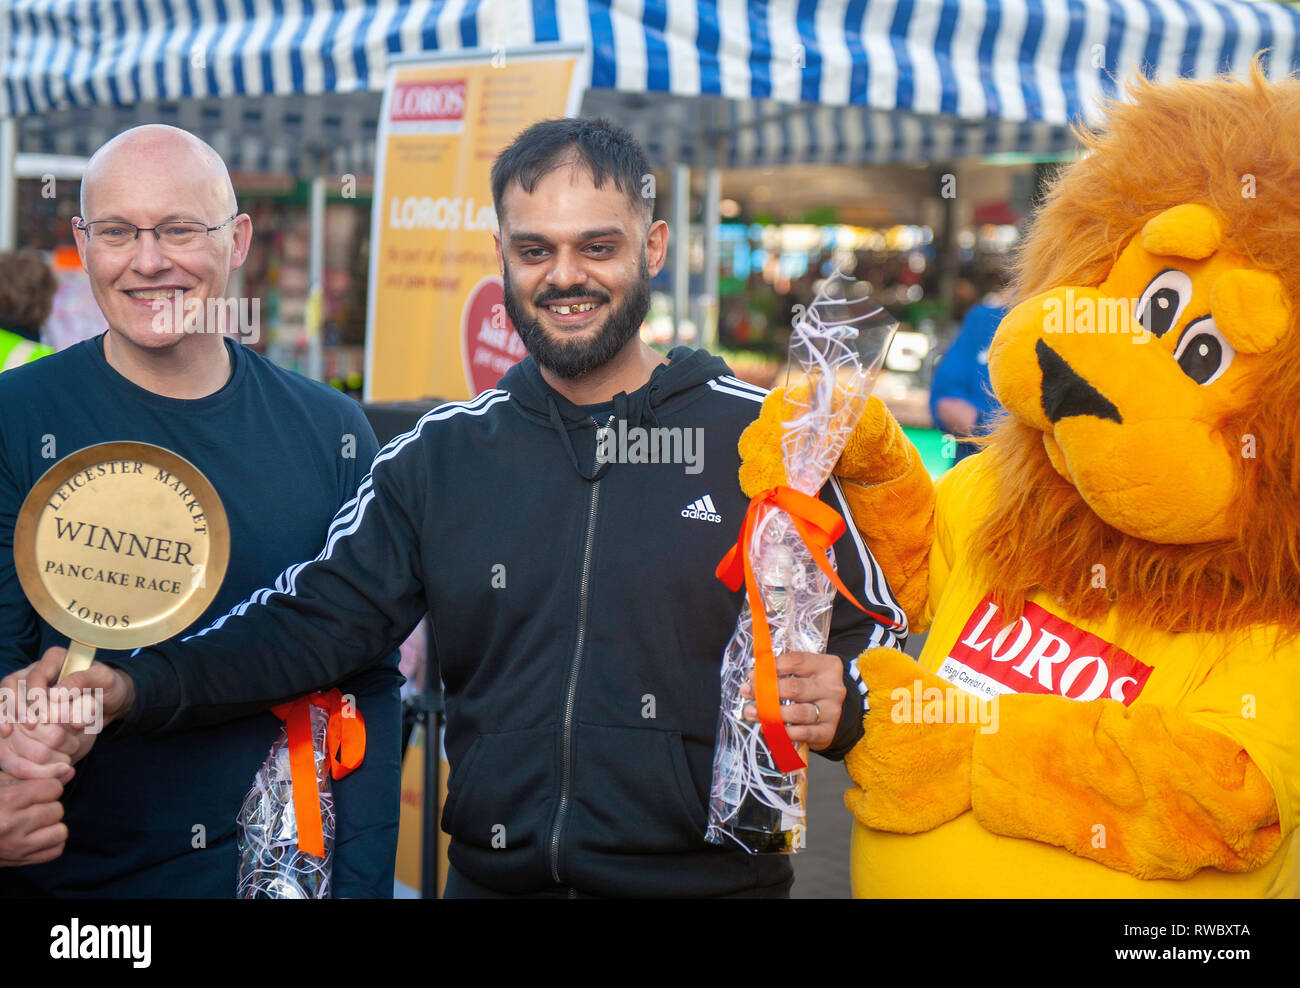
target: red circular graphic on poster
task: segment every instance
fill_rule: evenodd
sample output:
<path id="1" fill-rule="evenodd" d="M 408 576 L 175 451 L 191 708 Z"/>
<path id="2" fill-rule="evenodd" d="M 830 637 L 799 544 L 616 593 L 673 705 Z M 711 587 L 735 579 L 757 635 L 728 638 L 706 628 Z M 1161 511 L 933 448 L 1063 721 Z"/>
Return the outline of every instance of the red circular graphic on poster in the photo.
<path id="1" fill-rule="evenodd" d="M 481 279 L 470 292 L 462 312 L 461 329 L 462 352 L 466 379 L 471 396 L 495 387 L 503 374 L 526 355 L 526 349 L 505 311 L 503 282 L 499 276 L 491 275 Z"/>

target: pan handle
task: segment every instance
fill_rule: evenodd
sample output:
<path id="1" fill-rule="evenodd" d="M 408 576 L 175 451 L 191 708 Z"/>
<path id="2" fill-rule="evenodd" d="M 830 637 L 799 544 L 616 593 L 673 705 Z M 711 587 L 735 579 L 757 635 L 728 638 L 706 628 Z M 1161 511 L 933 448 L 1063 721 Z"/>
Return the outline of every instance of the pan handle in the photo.
<path id="1" fill-rule="evenodd" d="M 59 676 L 60 682 L 72 674 L 87 669 L 93 662 L 96 648 L 74 641 L 69 643 L 66 657 Z"/>

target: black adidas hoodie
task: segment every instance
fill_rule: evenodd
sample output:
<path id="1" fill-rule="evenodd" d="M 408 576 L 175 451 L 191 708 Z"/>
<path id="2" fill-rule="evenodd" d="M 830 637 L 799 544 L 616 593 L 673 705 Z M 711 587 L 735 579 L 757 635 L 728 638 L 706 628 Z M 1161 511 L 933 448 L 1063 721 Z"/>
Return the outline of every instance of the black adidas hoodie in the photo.
<path id="1" fill-rule="evenodd" d="M 136 703 L 122 733 L 172 730 L 225 720 L 340 681 L 402 641 L 426 610 L 431 614 L 447 701 L 446 751 L 452 768 L 442 825 L 451 835 L 450 860 L 470 881 L 502 892 L 523 894 L 567 888 L 594 895 L 709 896 L 789 886 L 790 861 L 717 847 L 703 841 L 719 703 L 720 663 L 744 594 L 730 592 L 714 575 L 715 566 L 736 537 L 748 503 L 737 483 L 739 434 L 758 414 L 763 392 L 734 378 L 721 358 L 679 347 L 640 390 L 597 407 L 576 407 L 548 387 L 530 356 L 509 371 L 495 390 L 435 409 L 381 451 L 353 500 L 340 509 L 318 559 L 289 568 L 275 583 L 184 643 L 141 650 L 118 664 L 136 679 Z M 861 695 L 851 659 L 872 644 L 902 645 L 889 630 L 841 600 L 836 603 L 828 651 L 845 658 L 849 690 L 830 758 L 842 758 L 861 735 Z M 851 524 L 835 547 L 841 576 L 865 607 L 906 620 Z M 678 431 L 678 463 L 635 462 L 637 428 Z M 605 454 L 597 458 L 597 423 L 612 428 Z M 843 514 L 847 510 L 833 481 L 822 497 Z"/>

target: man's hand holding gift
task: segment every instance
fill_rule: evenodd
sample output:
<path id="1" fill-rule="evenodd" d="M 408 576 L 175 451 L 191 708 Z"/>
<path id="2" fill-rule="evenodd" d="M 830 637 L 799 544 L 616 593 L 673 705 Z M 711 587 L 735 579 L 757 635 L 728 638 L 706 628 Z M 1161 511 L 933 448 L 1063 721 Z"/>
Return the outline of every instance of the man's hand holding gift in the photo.
<path id="1" fill-rule="evenodd" d="M 794 743 L 807 742 L 812 750 L 819 751 L 829 748 L 836 735 L 847 691 L 843 680 L 844 668 L 841 658 L 831 655 L 802 652 L 789 652 L 775 657 L 783 719 L 789 739 Z M 758 721 L 757 707 L 750 703 L 743 712 L 750 721 Z M 741 694 L 749 699 L 754 697 L 752 680 L 741 688 Z"/>

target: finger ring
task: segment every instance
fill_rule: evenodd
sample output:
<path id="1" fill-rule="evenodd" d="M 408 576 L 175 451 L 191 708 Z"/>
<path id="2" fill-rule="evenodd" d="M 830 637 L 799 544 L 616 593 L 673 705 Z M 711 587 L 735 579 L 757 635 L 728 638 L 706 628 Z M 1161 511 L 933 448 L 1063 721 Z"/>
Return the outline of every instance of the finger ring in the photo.
<path id="1" fill-rule="evenodd" d="M 821 723 L 821 714 L 819 706 L 816 702 L 812 702 L 816 712 L 816 719 L 814 723 L 817 724 Z"/>

